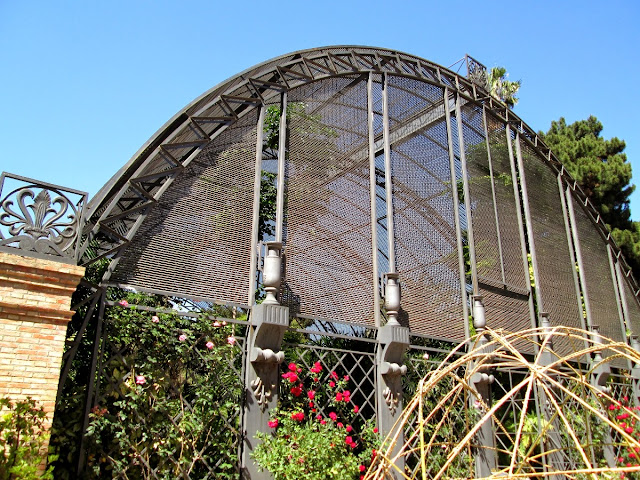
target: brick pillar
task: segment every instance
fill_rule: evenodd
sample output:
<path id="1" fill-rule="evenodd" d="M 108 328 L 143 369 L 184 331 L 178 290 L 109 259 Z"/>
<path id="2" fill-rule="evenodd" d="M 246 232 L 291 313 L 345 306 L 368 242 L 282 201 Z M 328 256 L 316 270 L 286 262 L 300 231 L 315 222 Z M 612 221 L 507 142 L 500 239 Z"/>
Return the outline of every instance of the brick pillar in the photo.
<path id="1" fill-rule="evenodd" d="M 50 426 L 52 422 L 68 322 L 74 313 L 70 309 L 71 297 L 84 274 L 84 267 L 59 263 L 55 261 L 26 257 L 0 252 L 0 396 L 7 396 L 14 400 L 31 397 L 43 406 L 48 415 L 46 424 Z"/>

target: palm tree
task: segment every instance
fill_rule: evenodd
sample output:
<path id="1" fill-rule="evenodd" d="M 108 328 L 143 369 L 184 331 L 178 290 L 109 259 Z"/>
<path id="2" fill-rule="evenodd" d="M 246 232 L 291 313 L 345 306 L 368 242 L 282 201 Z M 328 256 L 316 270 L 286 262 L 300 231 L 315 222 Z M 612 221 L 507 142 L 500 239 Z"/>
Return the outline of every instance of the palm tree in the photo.
<path id="1" fill-rule="evenodd" d="M 487 77 L 487 89 L 491 95 L 505 103 L 509 108 L 513 108 L 518 103 L 518 98 L 515 96 L 521 86 L 521 81 L 508 81 L 508 73 L 504 67 L 493 67 Z"/>

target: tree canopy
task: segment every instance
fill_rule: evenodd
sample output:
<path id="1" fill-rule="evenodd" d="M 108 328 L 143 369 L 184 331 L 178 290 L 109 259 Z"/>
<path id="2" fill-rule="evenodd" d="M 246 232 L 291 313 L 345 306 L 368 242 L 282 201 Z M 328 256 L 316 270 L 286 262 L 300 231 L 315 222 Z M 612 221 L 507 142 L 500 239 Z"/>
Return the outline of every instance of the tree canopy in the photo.
<path id="1" fill-rule="evenodd" d="M 625 142 L 615 137 L 608 140 L 600 136 L 604 126 L 596 117 L 591 116 L 587 119 L 568 124 L 564 118 L 552 122 L 549 131 L 540 135 L 569 172 L 576 180 L 594 205 L 600 212 L 605 223 L 611 228 L 614 238 L 622 250 L 636 277 L 640 279 L 640 223 L 631 221 L 629 198 L 635 187 L 631 182 L 632 174 L 631 166 L 624 152 Z"/>

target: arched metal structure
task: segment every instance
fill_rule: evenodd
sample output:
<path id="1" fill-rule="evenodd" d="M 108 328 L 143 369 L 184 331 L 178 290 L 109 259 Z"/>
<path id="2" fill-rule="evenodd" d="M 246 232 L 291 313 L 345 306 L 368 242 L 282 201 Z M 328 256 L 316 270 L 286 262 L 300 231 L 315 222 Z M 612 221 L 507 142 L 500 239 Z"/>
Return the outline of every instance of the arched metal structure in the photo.
<path id="1" fill-rule="evenodd" d="M 86 331 L 103 336 L 102 313 L 111 305 L 104 292 L 110 285 L 182 299 L 181 312 L 203 305 L 224 304 L 248 312 L 250 320 L 244 354 L 245 386 L 254 385 L 250 364 L 270 358 L 258 328 L 263 321 L 286 329 L 287 317 L 301 319 L 336 337 L 347 338 L 359 330 L 361 342 L 375 344 L 375 354 L 363 346 L 372 387 L 361 387 L 356 391 L 385 424 L 397 416 L 394 398 L 403 390 L 396 378 L 403 351 L 429 340 L 459 343 L 471 336 L 471 314 L 478 326 L 484 316 L 490 328 L 516 331 L 551 325 L 600 330 L 615 341 L 627 341 L 630 332 L 640 333 L 639 289 L 600 216 L 553 154 L 524 122 L 483 88 L 481 66 L 474 63 L 468 79 L 421 58 L 387 49 L 345 46 L 313 49 L 292 53 L 253 67 L 207 91 L 168 121 L 90 202 L 86 213 L 80 252 L 84 266 L 105 260 L 110 264 L 99 285 L 85 285 L 95 293 L 86 299 L 86 319 L 76 325 L 63 367 L 61 389 Z M 289 310 L 276 313 L 256 304 L 256 289 L 261 285 L 262 243 L 268 241 L 272 256 L 278 256 L 283 245 L 282 282 L 277 300 Z M 94 361 L 88 385 L 89 393 L 84 416 L 98 402 Z M 104 354 L 105 342 L 95 341 L 93 358 Z M 554 344 L 559 354 L 571 348 L 559 337 Z M 400 309 L 392 300 L 401 284 Z M 246 417 L 261 414 L 245 406 Z M 621 369 L 634 367 L 619 361 Z"/>
<path id="2" fill-rule="evenodd" d="M 105 280 L 147 289 L 210 298 L 250 307 L 257 237 L 252 228 L 256 214 L 253 205 L 259 185 L 255 171 L 271 168 L 266 160 L 278 152 L 256 151 L 261 107 L 287 102 L 305 107 L 289 118 L 287 152 L 280 151 L 287 177 L 281 187 L 287 191 L 286 229 L 287 289 L 302 314 L 371 325 L 379 324 L 376 276 L 395 269 L 403 286 L 403 305 L 412 331 L 459 341 L 466 335 L 464 256 L 469 258 L 473 295 L 484 295 L 487 310 L 495 312 L 493 325 L 518 330 L 535 324 L 529 268 L 535 278 L 537 311 L 549 313 L 552 322 L 583 326 L 580 295 L 584 295 L 588 323 L 600 325 L 611 338 L 623 339 L 626 329 L 638 331 L 636 288 L 602 220 L 556 158 L 528 126 L 474 82 L 418 57 L 380 48 L 332 47 L 297 52 L 260 64 L 220 84 L 191 103 L 164 125 L 90 202 L 85 229 L 84 263 L 106 256 L 113 261 Z"/>

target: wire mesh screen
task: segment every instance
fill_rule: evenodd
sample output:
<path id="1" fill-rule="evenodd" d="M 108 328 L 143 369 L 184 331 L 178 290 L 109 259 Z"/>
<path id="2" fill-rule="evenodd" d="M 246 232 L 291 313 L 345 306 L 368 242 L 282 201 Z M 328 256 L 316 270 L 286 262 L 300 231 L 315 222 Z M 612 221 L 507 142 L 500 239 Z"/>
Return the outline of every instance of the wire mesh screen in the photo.
<path id="1" fill-rule="evenodd" d="M 462 304 L 462 287 L 460 283 L 460 269 L 458 257 L 450 172 L 445 115 L 442 103 L 443 90 L 424 83 L 391 76 L 389 92 L 390 111 L 401 117 L 403 112 L 413 117 L 413 128 L 392 121 L 391 137 L 397 139 L 391 146 L 396 263 L 402 286 L 402 308 L 408 316 L 408 325 L 413 333 L 431 335 L 461 342 L 465 337 L 465 323 Z"/>
<path id="2" fill-rule="evenodd" d="M 622 274 L 619 274 L 620 282 L 622 289 L 623 300 L 625 301 L 626 326 L 632 333 L 636 335 L 640 334 L 640 306 L 628 281 L 624 278 Z"/>
<path id="3" fill-rule="evenodd" d="M 550 314 L 551 325 L 564 325 L 577 328 L 584 328 L 582 316 L 581 300 L 577 294 L 575 278 L 575 266 L 571 256 L 569 240 L 567 236 L 567 226 L 562 206 L 561 192 L 556 176 L 537 154 L 525 142 L 521 142 L 521 151 L 524 168 L 524 177 L 527 183 L 528 199 L 531 216 L 531 225 L 539 276 L 539 287 L 541 295 L 542 309 Z M 556 350 L 560 353 L 568 353 L 572 350 L 570 345 L 563 343 L 561 336 L 555 343 Z"/>
<path id="4" fill-rule="evenodd" d="M 528 301 L 529 289 L 529 279 L 524 267 L 522 245 L 518 220 L 519 213 L 515 196 L 511 164 L 504 124 L 490 116 L 487 119 L 488 138 L 485 138 L 485 128 L 482 109 L 476 106 L 464 106 L 461 110 L 462 115 L 463 135 L 468 172 L 469 188 L 473 233 L 479 290 L 483 296 L 489 324 L 493 328 L 505 328 L 511 332 L 531 327 Z"/>
<path id="5" fill-rule="evenodd" d="M 617 341 L 625 341 L 625 334 L 620 320 L 617 302 L 616 288 L 612 274 L 608 252 L 608 246 L 601 237 L 592 221 L 576 199 L 571 197 L 575 219 L 576 227 L 582 258 L 580 274 L 586 285 L 586 294 L 589 301 L 591 325 L 598 325 L 602 335 Z"/>
<path id="6" fill-rule="evenodd" d="M 248 114 L 210 143 L 189 165 L 171 185 L 160 201 L 147 217 L 131 243 L 126 248 L 112 278 L 115 282 L 185 295 L 218 299 L 243 305 L 247 303 L 249 280 L 253 191 L 254 187 L 257 111 Z"/>
<path id="7" fill-rule="evenodd" d="M 295 312 L 325 318 L 373 324 L 373 305 L 371 231 L 367 115 L 367 91 L 366 78 L 339 77 L 292 90 L 288 96 L 289 105 L 297 105 L 288 118 L 289 144 L 287 166 L 287 193 L 285 250 L 286 262 L 286 294 L 283 298 Z"/>

